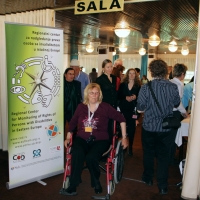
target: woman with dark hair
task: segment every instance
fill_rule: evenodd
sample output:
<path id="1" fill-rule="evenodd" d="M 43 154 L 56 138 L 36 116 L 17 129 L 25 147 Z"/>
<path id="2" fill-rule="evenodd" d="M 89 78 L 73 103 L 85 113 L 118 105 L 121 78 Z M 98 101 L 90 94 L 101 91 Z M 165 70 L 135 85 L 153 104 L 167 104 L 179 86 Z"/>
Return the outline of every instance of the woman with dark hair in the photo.
<path id="1" fill-rule="evenodd" d="M 183 96 L 183 92 L 184 84 L 182 81 L 184 80 L 186 74 L 187 68 L 188 67 L 183 64 L 177 63 L 173 68 L 172 74 L 173 78 L 173 79 L 169 80 L 173 83 L 177 85 L 179 92 L 180 99 L 182 100 Z M 188 114 L 181 101 L 180 105 L 176 108 L 173 109 L 173 115 L 181 121 L 185 116 L 185 119 L 188 115 Z M 176 150 L 177 144 L 176 146 L 175 140 L 178 129 L 179 128 L 175 129 L 174 130 L 175 134 L 174 135 L 174 144 L 172 145 L 171 152 L 171 159 L 170 163 L 173 164 L 176 162 L 175 157 Z"/>
<path id="2" fill-rule="evenodd" d="M 138 123 L 138 119 L 137 121 L 138 116 L 136 110 L 137 98 L 140 88 L 140 82 L 139 78 L 135 69 L 131 68 L 126 72 L 126 73 L 125 77 L 119 87 L 118 93 L 119 105 L 120 110 L 123 114 L 126 120 L 127 128 L 127 133 L 129 140 L 129 142 L 128 155 L 131 156 L 133 155 L 132 150 L 133 141 L 134 139 L 135 129 Z"/>
<path id="3" fill-rule="evenodd" d="M 162 122 L 164 118 L 170 115 L 173 115 L 173 108 L 178 107 L 180 103 L 180 99 L 177 85 L 167 80 L 167 76 L 168 72 L 167 65 L 163 60 L 159 59 L 152 61 L 149 65 L 148 69 L 150 72 L 153 79 L 150 83 L 143 85 L 140 90 L 137 101 L 137 108 L 138 112 L 144 112 L 144 116 L 142 128 L 142 135 L 143 157 L 143 161 L 144 171 L 142 177 L 142 181 L 148 185 L 153 185 L 154 167 L 154 160 L 156 157 L 157 163 L 157 183 L 159 190 L 159 194 L 167 194 L 168 190 L 168 174 L 170 157 L 171 147 L 174 142 L 174 131 L 171 129 L 162 129 Z M 160 106 L 160 110 L 155 100 L 155 99 L 152 95 L 150 88 L 151 87 L 154 94 Z"/>
<path id="4" fill-rule="evenodd" d="M 99 84 L 103 95 L 103 97 L 102 101 L 107 103 L 111 105 L 113 108 L 117 109 L 117 99 L 116 82 L 116 76 L 112 75 L 113 67 L 111 60 L 107 59 L 105 59 L 102 64 L 102 68 L 103 72 L 101 76 L 100 76 L 96 79 L 96 83 Z M 111 140 L 113 133 L 113 120 L 110 119 L 109 122 L 108 126 L 108 130 L 110 138 Z"/>

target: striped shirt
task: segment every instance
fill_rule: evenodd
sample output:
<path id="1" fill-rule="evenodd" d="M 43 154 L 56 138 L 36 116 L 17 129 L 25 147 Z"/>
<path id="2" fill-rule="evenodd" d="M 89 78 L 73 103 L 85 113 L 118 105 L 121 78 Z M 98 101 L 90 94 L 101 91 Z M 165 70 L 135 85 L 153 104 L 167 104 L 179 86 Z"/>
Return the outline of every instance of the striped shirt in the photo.
<path id="1" fill-rule="evenodd" d="M 168 129 L 162 129 L 162 119 L 171 114 L 173 114 L 173 109 L 174 107 L 178 107 L 180 103 L 180 98 L 178 89 L 176 84 L 173 83 L 167 80 L 159 79 L 154 79 L 151 85 L 157 99 L 162 109 L 162 114 L 151 94 L 151 92 L 148 86 L 148 84 L 143 85 L 140 90 L 137 101 L 137 110 L 142 111 L 144 111 L 143 128 L 148 131 L 153 132 L 166 132 L 170 130 Z"/>

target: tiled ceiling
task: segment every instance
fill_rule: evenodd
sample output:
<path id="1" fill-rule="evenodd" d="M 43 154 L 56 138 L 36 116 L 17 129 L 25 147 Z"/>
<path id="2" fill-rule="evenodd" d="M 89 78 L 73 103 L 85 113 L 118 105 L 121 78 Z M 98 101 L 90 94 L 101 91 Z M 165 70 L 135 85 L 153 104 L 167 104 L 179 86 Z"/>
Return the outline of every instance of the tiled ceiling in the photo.
<path id="1" fill-rule="evenodd" d="M 169 42 L 174 38 L 177 42 L 179 47 L 176 53 L 180 53 L 181 47 L 186 41 L 189 47 L 190 53 L 196 53 L 196 47 L 198 26 L 199 4 L 199 0 L 160 0 L 144 1 L 138 2 L 138 0 L 125 0 L 124 11 L 116 12 L 82 15 L 74 15 L 74 0 L 14 0 L 16 1 L 8 0 L 0 0 L 0 14 L 6 14 L 15 12 L 19 12 L 31 10 L 48 8 L 55 9 L 61 8 L 61 10 L 56 11 L 56 27 L 64 29 L 65 53 L 72 53 L 85 52 L 85 46 L 90 40 L 98 44 L 118 47 L 121 41 L 114 33 L 114 29 L 117 23 L 121 21 L 126 21 L 131 29 L 130 35 L 123 41 L 128 45 L 128 49 L 127 53 L 137 53 L 143 42 L 145 47 L 151 49 L 148 45 L 148 38 L 154 33 L 158 34 L 161 40 L 160 45 L 154 50 L 158 53 L 170 53 L 167 47 Z"/>

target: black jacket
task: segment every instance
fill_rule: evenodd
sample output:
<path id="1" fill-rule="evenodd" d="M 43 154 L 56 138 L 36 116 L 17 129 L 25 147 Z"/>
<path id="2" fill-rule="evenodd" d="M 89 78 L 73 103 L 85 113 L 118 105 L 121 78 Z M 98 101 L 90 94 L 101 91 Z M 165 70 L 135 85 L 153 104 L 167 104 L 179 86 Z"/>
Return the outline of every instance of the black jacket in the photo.
<path id="1" fill-rule="evenodd" d="M 124 82 L 120 84 L 118 92 L 119 106 L 121 111 L 124 112 L 133 112 L 134 108 L 136 107 L 138 94 L 140 89 L 140 86 L 133 86 L 131 90 L 128 89 L 128 83 L 124 83 Z M 130 96 L 134 94 L 135 96 L 136 94 L 136 99 L 130 102 L 129 103 L 126 99 L 126 96 Z"/>
<path id="2" fill-rule="evenodd" d="M 81 92 L 81 83 L 78 81 L 74 80 L 71 82 L 67 82 L 64 78 L 64 118 L 68 120 L 72 117 L 79 103 L 81 103 L 82 99 Z"/>
<path id="3" fill-rule="evenodd" d="M 107 76 L 108 75 L 103 74 L 96 79 L 96 83 L 99 84 L 102 91 L 103 96 L 103 100 L 102 101 L 107 103 L 111 105 L 112 107 L 117 108 L 117 100 L 116 83 L 116 76 L 112 75 L 113 74 L 109 75 L 112 77 L 112 84 L 110 81 Z"/>

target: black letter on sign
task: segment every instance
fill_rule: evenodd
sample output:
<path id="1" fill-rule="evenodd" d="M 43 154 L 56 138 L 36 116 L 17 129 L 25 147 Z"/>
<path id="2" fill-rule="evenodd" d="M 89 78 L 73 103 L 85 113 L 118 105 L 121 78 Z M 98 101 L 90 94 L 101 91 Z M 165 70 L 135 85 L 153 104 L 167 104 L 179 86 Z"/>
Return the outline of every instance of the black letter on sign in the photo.
<path id="1" fill-rule="evenodd" d="M 112 5 L 111 3 L 110 9 L 112 9 L 114 7 L 121 8 L 119 3 L 118 0 L 113 0 Z"/>
<path id="2" fill-rule="evenodd" d="M 77 9 L 77 11 L 81 12 L 85 10 L 85 6 L 84 8 L 85 4 L 84 2 L 81 2 L 77 4 L 77 8 L 78 7 L 82 9 Z"/>
<path id="3" fill-rule="evenodd" d="M 103 9 L 103 1 L 100 1 L 100 10 L 104 10 L 108 9 L 104 7 Z"/>
<path id="4" fill-rule="evenodd" d="M 96 6 L 93 0 L 91 3 L 90 1 L 90 3 L 87 10 L 88 11 L 91 9 L 97 10 Z"/>

